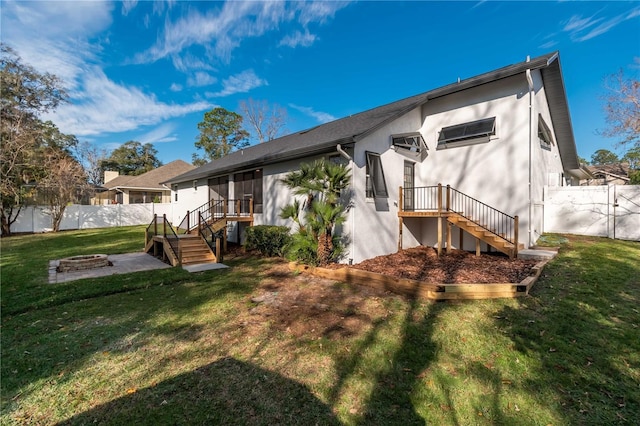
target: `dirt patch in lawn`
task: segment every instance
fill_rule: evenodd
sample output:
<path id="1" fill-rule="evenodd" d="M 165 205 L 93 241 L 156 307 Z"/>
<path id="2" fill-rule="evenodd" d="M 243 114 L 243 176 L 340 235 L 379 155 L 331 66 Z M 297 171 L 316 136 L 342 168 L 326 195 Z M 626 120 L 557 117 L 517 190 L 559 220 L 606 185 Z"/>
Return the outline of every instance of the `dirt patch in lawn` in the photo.
<path id="1" fill-rule="evenodd" d="M 247 311 L 241 312 L 240 325 L 243 338 L 263 334 L 265 326 L 273 332 L 280 332 L 297 337 L 339 339 L 359 334 L 372 328 L 378 319 L 386 317 L 389 312 L 389 302 L 402 296 L 362 286 L 346 284 L 308 274 L 297 274 L 291 271 L 286 263 L 278 263 L 263 272 L 264 278 L 257 289 L 251 294 Z M 416 247 L 392 254 L 371 259 L 351 267 L 397 277 L 423 280 L 432 283 L 517 283 L 527 277 L 536 261 L 513 259 L 495 254 L 484 254 L 478 257 L 471 253 L 456 250 L 439 258 L 434 248 Z M 346 265 L 334 265 L 337 269 Z"/>
<path id="2" fill-rule="evenodd" d="M 493 283 L 519 283 L 530 274 L 531 269 L 538 261 L 533 260 L 511 259 L 501 254 L 493 253 L 485 253 L 479 256 L 469 252 L 458 250 L 453 250 L 449 253 L 438 256 L 435 248 L 420 246 L 399 251 L 401 252 L 372 258 L 350 267 L 398 278 L 406 278 L 436 284 Z M 331 268 L 339 268 L 345 265 L 332 265 Z"/>

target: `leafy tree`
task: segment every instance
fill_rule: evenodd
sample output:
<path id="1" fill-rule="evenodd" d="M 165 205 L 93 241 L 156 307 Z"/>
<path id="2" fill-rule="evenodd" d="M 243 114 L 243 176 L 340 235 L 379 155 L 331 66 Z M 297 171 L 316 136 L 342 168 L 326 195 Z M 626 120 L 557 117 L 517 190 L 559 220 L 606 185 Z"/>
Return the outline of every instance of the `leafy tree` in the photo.
<path id="1" fill-rule="evenodd" d="M 622 162 L 628 162 L 630 169 L 635 170 L 640 170 L 640 142 L 637 142 L 634 147 L 628 150 L 622 158 Z"/>
<path id="2" fill-rule="evenodd" d="M 62 134 L 51 122 L 44 123 L 38 118 L 41 114 L 54 110 L 59 104 L 66 101 L 66 94 L 59 79 L 51 74 L 38 72 L 32 67 L 24 63 L 14 50 L 0 42 L 0 87 L 1 101 L 0 128 L 2 149 L 0 149 L 0 223 L 3 235 L 10 235 L 10 228 L 17 218 L 24 204 L 24 200 L 32 194 L 34 186 L 27 186 L 43 175 L 43 149 L 49 144 L 65 150 L 76 138 Z"/>
<path id="3" fill-rule="evenodd" d="M 113 151 L 109 157 L 100 163 L 102 170 L 110 170 L 117 171 L 122 175 L 140 175 L 161 166 L 162 162 L 157 159 L 157 151 L 151 143 L 142 144 L 137 141 L 128 141 Z"/>
<path id="4" fill-rule="evenodd" d="M 618 163 L 620 161 L 617 155 L 609 150 L 603 149 L 598 149 L 591 157 L 591 164 L 596 165 L 601 165 Z"/>
<path id="5" fill-rule="evenodd" d="M 578 156 L 579 163 L 584 165 L 588 165 L 591 163 L 588 160 L 580 156 Z"/>
<path id="6" fill-rule="evenodd" d="M 277 105 L 270 106 L 267 101 L 260 101 L 250 98 L 246 101 L 240 101 L 239 107 L 244 117 L 253 130 L 253 137 L 260 143 L 272 140 L 279 136 L 283 133 L 287 117 L 287 113 L 285 109 Z"/>
<path id="7" fill-rule="evenodd" d="M 193 155 L 194 164 L 198 164 L 220 158 L 236 150 L 248 146 L 248 132 L 242 128 L 243 117 L 238 114 L 219 107 L 205 113 L 203 121 L 198 124 L 198 129 L 200 133 L 195 142 L 195 148 L 204 150 L 205 154 L 204 158 L 200 157 L 196 154 Z"/>
<path id="8" fill-rule="evenodd" d="M 288 188 L 292 189 L 295 195 L 302 195 L 307 198 L 303 205 L 296 199 L 290 204 L 282 208 L 280 216 L 285 219 L 291 219 L 298 227 L 297 233 L 293 237 L 293 241 L 290 252 L 298 259 L 312 264 L 324 265 L 338 258 L 342 249 L 339 236 L 335 234 L 336 227 L 345 222 L 346 216 L 347 204 L 341 200 L 342 193 L 348 188 L 351 176 L 350 171 L 346 166 L 322 160 L 310 163 L 301 164 L 300 170 L 289 173 L 282 181 Z"/>
<path id="9" fill-rule="evenodd" d="M 609 94 L 604 98 L 605 102 L 604 106 L 608 128 L 602 132 L 605 136 L 619 138 L 617 145 L 622 146 L 637 143 L 640 139 L 640 82 L 635 78 L 626 78 L 622 70 L 608 77 L 605 82 L 605 87 L 609 90 Z"/>
<path id="10" fill-rule="evenodd" d="M 53 231 L 58 232 L 66 207 L 82 196 L 89 188 L 86 175 L 81 165 L 72 157 L 64 151 L 59 149 L 49 149 L 44 158 L 44 165 L 47 171 L 45 176 L 39 182 L 39 186 L 44 193 L 49 209 L 49 213 L 52 218 Z"/>

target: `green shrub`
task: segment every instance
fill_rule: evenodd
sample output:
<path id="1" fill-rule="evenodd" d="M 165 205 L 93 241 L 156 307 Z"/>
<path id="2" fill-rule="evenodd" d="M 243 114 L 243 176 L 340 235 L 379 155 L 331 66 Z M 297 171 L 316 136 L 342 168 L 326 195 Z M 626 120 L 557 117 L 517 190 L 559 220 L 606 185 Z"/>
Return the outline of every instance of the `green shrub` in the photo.
<path id="1" fill-rule="evenodd" d="M 291 236 L 288 227 L 284 226 L 280 226 L 258 225 L 259 226 L 249 227 L 246 231 L 246 240 L 245 244 L 247 249 L 259 251 L 262 255 L 271 257 L 274 256 L 282 257 L 286 246 L 290 244 L 291 240 Z"/>

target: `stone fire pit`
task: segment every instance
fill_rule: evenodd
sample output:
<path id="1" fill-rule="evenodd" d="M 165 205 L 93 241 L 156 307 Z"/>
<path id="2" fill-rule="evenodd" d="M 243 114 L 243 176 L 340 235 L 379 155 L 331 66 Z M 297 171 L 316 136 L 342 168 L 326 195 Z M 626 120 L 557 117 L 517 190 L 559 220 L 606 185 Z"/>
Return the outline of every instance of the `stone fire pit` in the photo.
<path id="1" fill-rule="evenodd" d="M 113 265 L 108 259 L 107 254 L 95 254 L 93 255 L 87 255 L 77 256 L 61 259 L 57 268 L 57 272 L 68 272 L 99 268 Z"/>

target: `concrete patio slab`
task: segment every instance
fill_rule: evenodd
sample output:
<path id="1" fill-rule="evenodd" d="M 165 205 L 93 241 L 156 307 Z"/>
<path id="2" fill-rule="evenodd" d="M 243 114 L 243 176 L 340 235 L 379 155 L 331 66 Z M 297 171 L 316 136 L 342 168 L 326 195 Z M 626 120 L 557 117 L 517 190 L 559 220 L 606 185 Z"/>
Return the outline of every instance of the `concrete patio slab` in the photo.
<path id="1" fill-rule="evenodd" d="M 191 273 L 198 272 L 213 270 L 222 269 L 228 268 L 228 266 L 220 263 L 205 263 L 201 264 L 196 264 L 183 266 L 182 268 L 187 271 Z"/>
<path id="2" fill-rule="evenodd" d="M 552 250 L 536 249 L 526 249 L 518 251 L 517 257 L 520 259 L 533 260 L 549 260 L 554 258 L 558 254 L 557 251 Z"/>
<path id="3" fill-rule="evenodd" d="M 131 253 L 115 255 L 109 255 L 108 258 L 114 265 L 100 268 L 61 273 L 56 270 L 60 260 L 53 260 L 49 262 L 49 283 L 60 283 L 89 278 L 93 278 L 141 271 L 171 268 L 171 266 L 148 254 L 141 252 L 136 253 Z"/>

